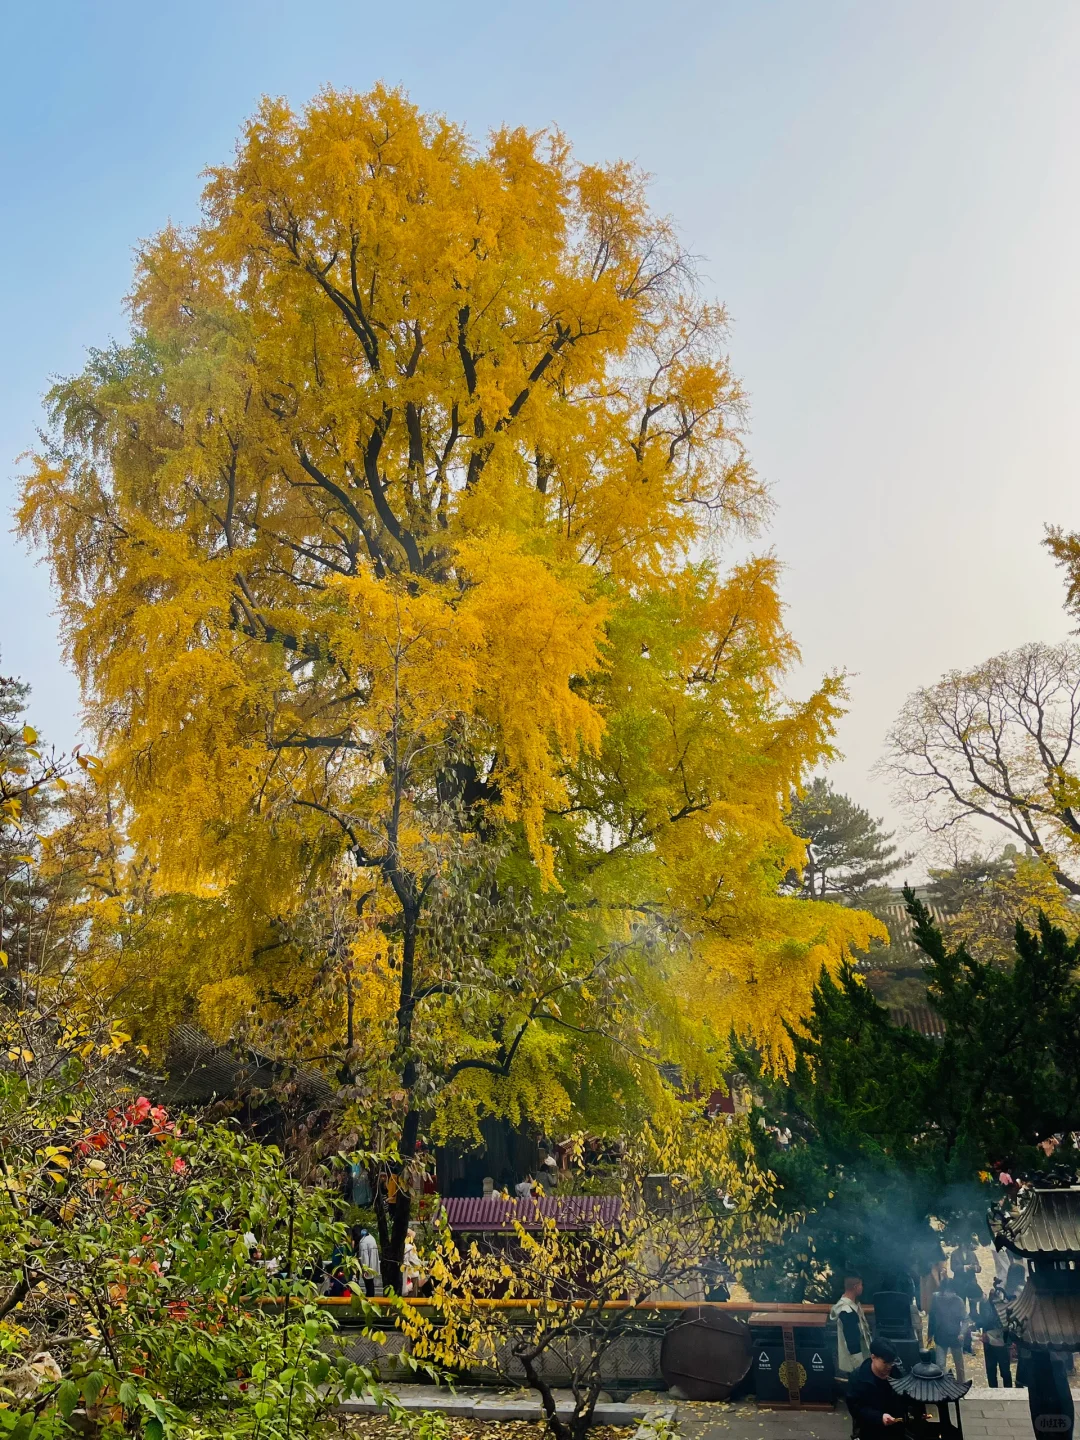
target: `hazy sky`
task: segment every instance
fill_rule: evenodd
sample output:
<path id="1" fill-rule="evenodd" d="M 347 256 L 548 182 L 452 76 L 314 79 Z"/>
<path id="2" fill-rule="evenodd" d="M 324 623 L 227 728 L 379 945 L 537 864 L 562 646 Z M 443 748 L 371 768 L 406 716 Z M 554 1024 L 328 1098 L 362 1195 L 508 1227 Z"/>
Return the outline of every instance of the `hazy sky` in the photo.
<path id="1" fill-rule="evenodd" d="M 266 92 L 300 104 L 323 84 L 364 89 L 379 79 L 405 86 L 420 106 L 444 111 L 479 136 L 501 122 L 561 126 L 584 159 L 633 158 L 652 174 L 655 205 L 671 213 L 733 319 L 731 354 L 751 396 L 753 455 L 778 504 L 764 543 L 783 558 L 790 623 L 805 655 L 796 692 L 833 667 L 851 672 L 851 709 L 839 739 L 846 755 L 834 778 L 878 813 L 891 814 L 887 790 L 869 775 L 889 722 L 911 688 L 1028 639 L 1060 640 L 1067 632 L 1058 577 L 1039 543 L 1045 521 L 1080 527 L 1080 438 L 1075 397 L 1080 379 L 1080 193 L 1076 160 L 1080 110 L 1080 7 L 1072 0 L 858 0 L 677 0 L 520 4 L 322 0 L 315 6 L 244 0 L 163 4 L 0 0 L 4 40 L 0 252 L 0 470 L 9 510 L 18 454 L 33 442 L 47 378 L 79 368 L 86 348 L 122 335 L 133 245 L 166 222 L 195 217 L 203 166 L 228 157 L 241 122 Z M 0 666 L 33 682 L 35 721 L 63 742 L 75 735 L 78 693 L 60 663 L 47 575 L 0 533 Z"/>

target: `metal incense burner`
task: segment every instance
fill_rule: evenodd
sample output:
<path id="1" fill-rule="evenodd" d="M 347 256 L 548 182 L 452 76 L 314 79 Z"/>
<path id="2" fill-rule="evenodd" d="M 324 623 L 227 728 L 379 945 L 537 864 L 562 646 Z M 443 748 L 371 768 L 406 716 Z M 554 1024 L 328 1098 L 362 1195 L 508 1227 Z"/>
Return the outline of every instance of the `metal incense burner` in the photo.
<path id="1" fill-rule="evenodd" d="M 889 1381 L 892 1389 L 906 1401 L 905 1431 L 915 1440 L 958 1440 L 962 1435 L 960 1402 L 970 1389 L 972 1380 L 960 1381 L 943 1371 L 936 1361 L 934 1350 L 921 1350 L 919 1361 L 905 1374 Z"/>

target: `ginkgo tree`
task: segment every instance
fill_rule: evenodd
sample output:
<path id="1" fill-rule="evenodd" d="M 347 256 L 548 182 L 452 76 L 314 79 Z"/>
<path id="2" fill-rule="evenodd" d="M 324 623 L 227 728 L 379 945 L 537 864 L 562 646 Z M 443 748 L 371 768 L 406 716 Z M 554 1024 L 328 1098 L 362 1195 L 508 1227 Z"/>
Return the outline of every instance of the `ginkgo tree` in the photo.
<path id="1" fill-rule="evenodd" d="M 301 114 L 268 100 L 244 129 L 233 162 L 210 171 L 198 224 L 164 231 L 141 248 L 131 302 L 132 334 L 50 392 L 51 437 L 25 477 L 21 528 L 46 548 L 101 764 L 94 784 L 124 818 L 126 852 L 154 873 L 142 955 L 127 947 L 146 1034 L 190 1009 L 216 1034 L 257 1022 L 292 1025 L 298 1056 L 353 1082 L 379 1060 L 404 1166 L 428 1121 L 466 1128 L 484 1108 L 545 1119 L 581 1104 L 600 1053 L 623 1071 L 600 1087 L 626 1105 L 648 1067 L 681 1059 L 687 1081 L 715 1074 L 733 1028 L 781 1062 L 820 971 L 871 934 L 866 916 L 777 896 L 777 881 L 804 853 L 783 819 L 789 794 L 827 753 L 844 691 L 836 676 L 799 704 L 784 699 L 783 674 L 798 652 L 784 626 L 773 558 L 756 557 L 724 574 L 715 557 L 724 534 L 761 521 L 767 499 L 743 449 L 744 396 L 725 356 L 725 312 L 701 296 L 689 258 L 631 166 L 581 164 L 562 135 L 504 128 L 479 147 L 446 118 L 421 114 L 400 92 L 321 93 Z M 461 876 L 482 877 L 466 922 L 446 921 Z M 400 1255 L 409 1206 L 401 1190 L 390 1248 Z M 519 939 L 496 920 L 517 905 Z"/>

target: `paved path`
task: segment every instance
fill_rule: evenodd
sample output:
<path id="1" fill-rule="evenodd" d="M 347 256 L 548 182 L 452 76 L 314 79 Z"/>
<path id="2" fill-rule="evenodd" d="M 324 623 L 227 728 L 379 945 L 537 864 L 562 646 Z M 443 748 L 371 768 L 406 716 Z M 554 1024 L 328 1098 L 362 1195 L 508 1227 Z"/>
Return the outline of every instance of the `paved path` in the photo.
<path id="1" fill-rule="evenodd" d="M 759 1408 L 752 1399 L 733 1403 L 677 1402 L 676 1419 L 682 1440 L 851 1440 L 851 1422 L 843 1406 L 831 1411 L 792 1410 Z M 539 1419 L 541 1413 L 537 1397 L 527 1391 L 505 1392 L 465 1389 L 453 1393 L 430 1386 L 408 1384 L 391 1387 L 405 1408 L 412 1411 L 440 1410 L 448 1416 L 482 1419 Z M 1025 1390 L 973 1388 L 962 1403 L 964 1440 L 1034 1440 Z M 626 1404 L 600 1403 L 596 1413 L 597 1422 L 632 1427 L 652 1417 L 670 1416 L 676 1406 L 666 1394 L 641 1393 Z M 370 1400 L 357 1400 L 339 1406 L 342 1413 L 369 1413 L 379 1408 Z M 569 1392 L 556 1392 L 568 1414 L 573 1402 Z"/>
<path id="2" fill-rule="evenodd" d="M 851 1426 L 846 1411 L 800 1411 L 759 1408 L 752 1399 L 731 1404 L 680 1401 L 678 1406 L 677 1419 L 680 1435 L 687 1440 L 850 1440 Z"/>
<path id="3" fill-rule="evenodd" d="M 998 1390 L 973 1388 L 962 1403 L 962 1412 L 964 1435 L 972 1440 L 1033 1440 L 1034 1435 L 1029 1412 L 1027 1391 L 1023 1389 Z"/>
<path id="4" fill-rule="evenodd" d="M 722 1405 L 683 1401 L 679 1403 L 677 1415 L 681 1435 L 687 1440 L 850 1440 L 851 1426 L 846 1410 L 839 1408 L 834 1411 L 800 1411 L 759 1409 L 753 1401 Z M 962 1404 L 964 1440 L 1034 1440 L 1025 1390 L 991 1390 L 987 1388 L 972 1391 Z"/>
<path id="5" fill-rule="evenodd" d="M 495 1421 L 512 1420 L 539 1420 L 544 1416 L 538 1395 L 528 1390 L 500 1391 L 489 1388 L 462 1388 L 452 1391 L 430 1385 L 410 1384 L 390 1385 L 386 1387 L 405 1411 L 413 1413 L 440 1413 L 449 1418 Z M 674 1417 L 675 1404 L 661 1395 L 648 1394 L 643 1401 L 627 1403 L 599 1402 L 594 1413 L 596 1424 L 636 1428 L 644 1418 Z M 382 1408 L 369 1394 L 360 1398 L 341 1402 L 336 1408 L 338 1414 L 374 1414 Z M 573 1413 L 574 1399 L 570 1391 L 555 1390 L 554 1395 L 560 1414 L 568 1417 Z"/>

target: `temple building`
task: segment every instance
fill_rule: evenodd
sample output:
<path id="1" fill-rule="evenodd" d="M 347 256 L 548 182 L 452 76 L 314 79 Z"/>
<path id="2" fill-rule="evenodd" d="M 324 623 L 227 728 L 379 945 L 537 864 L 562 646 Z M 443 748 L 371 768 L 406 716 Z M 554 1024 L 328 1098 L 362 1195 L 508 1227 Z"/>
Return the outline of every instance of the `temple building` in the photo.
<path id="1" fill-rule="evenodd" d="M 1035 1436 L 1071 1440 L 1074 1422 L 1074 1404 L 1060 1352 L 1080 1349 L 1080 1190 L 1075 1175 L 1063 1173 L 1053 1180 L 1047 1176 L 1040 1187 L 1027 1189 L 1016 1204 L 998 1206 L 988 1218 L 995 1245 L 1027 1264 L 1027 1278 L 1019 1294 L 998 1306 L 1004 1326 L 1018 1341 Z"/>
<path id="2" fill-rule="evenodd" d="M 1027 1263 L 1028 1277 L 1020 1293 L 1005 1305 L 1003 1321 L 1023 1345 L 1061 1351 L 1080 1350 L 1080 1186 L 1069 1184 L 1055 1187 L 1029 1189 L 1014 1206 L 996 1208 L 990 1215 L 990 1226 L 996 1248 L 1005 1249 Z"/>

